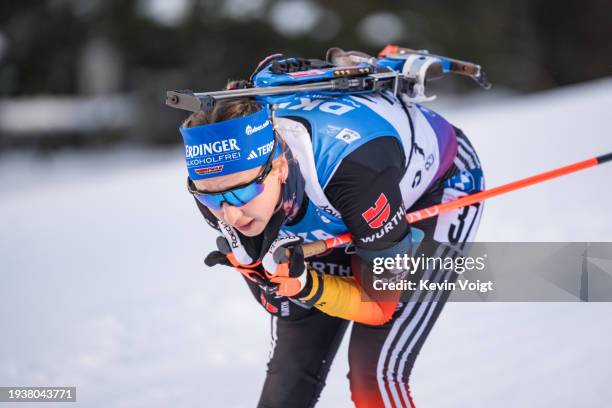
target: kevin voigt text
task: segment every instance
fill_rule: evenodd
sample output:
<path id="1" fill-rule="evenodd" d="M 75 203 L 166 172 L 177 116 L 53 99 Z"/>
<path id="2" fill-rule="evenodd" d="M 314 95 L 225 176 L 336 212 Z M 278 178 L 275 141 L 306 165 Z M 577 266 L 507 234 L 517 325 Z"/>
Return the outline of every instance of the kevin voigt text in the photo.
<path id="1" fill-rule="evenodd" d="M 405 291 L 407 290 L 411 291 L 418 290 L 424 291 L 431 290 L 452 290 L 471 291 L 484 293 L 489 292 L 494 290 L 494 284 L 492 281 L 470 280 L 460 280 L 456 282 L 450 282 L 446 281 L 440 282 L 431 282 L 430 280 L 424 279 L 416 281 L 403 279 L 395 281 L 390 281 L 386 279 L 375 279 L 372 285 L 375 290 Z"/>

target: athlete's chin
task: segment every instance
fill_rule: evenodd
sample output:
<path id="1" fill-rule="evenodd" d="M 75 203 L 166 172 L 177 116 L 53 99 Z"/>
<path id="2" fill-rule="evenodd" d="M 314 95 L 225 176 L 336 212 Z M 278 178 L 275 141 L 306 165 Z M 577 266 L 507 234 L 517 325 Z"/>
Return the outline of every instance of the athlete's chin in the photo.
<path id="1" fill-rule="evenodd" d="M 240 227 L 236 227 L 242 234 L 249 237 L 253 237 L 258 235 L 262 233 L 265 228 L 266 224 L 260 221 L 253 219 L 249 223 L 245 225 Z"/>

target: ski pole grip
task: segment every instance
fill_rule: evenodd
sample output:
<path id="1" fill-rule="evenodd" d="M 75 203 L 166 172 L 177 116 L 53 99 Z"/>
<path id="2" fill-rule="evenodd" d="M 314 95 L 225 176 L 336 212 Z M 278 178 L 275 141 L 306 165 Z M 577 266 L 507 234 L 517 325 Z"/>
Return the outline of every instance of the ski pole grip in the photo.
<path id="1" fill-rule="evenodd" d="M 302 248 L 304 253 L 304 257 L 307 258 L 315 256 L 320 254 L 328 250 L 327 244 L 324 239 L 319 241 L 312 242 L 310 243 L 302 244 Z M 285 249 L 285 254 L 286 259 L 290 259 L 291 253 L 289 249 Z"/>
<path id="2" fill-rule="evenodd" d="M 326 244 L 325 240 L 316 241 L 311 243 L 303 244 L 304 257 L 307 258 L 315 256 L 323 253 L 328 250 L 327 244 Z"/>

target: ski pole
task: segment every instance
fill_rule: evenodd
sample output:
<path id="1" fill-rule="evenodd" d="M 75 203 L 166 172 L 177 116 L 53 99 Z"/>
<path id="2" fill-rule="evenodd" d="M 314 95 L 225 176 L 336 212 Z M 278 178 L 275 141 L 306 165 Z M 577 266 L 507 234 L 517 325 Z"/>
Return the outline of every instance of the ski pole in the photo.
<path id="1" fill-rule="evenodd" d="M 439 215 L 440 214 L 486 200 L 490 198 L 546 181 L 605 163 L 612 160 L 612 153 L 608 153 L 603 155 L 598 156 L 532 176 L 462 197 L 448 202 L 435 205 L 406 214 L 407 220 L 410 224 Z M 349 233 L 344 233 L 335 237 L 304 244 L 303 247 L 305 257 L 311 257 L 322 253 L 330 249 L 353 242 Z M 287 258 L 290 255 L 286 253 Z"/>

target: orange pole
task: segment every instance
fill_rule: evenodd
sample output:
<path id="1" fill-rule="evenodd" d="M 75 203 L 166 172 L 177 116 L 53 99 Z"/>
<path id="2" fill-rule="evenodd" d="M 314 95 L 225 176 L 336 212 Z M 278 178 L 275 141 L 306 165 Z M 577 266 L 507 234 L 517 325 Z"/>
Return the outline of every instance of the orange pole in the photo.
<path id="1" fill-rule="evenodd" d="M 596 166 L 605 162 L 612 161 L 612 153 L 602 155 L 535 175 L 463 197 L 449 202 L 439 204 L 409 213 L 406 216 L 408 223 L 414 223 L 452 210 L 470 205 L 500 195 L 546 181 L 588 168 Z M 317 255 L 327 250 L 353 242 L 349 233 L 344 233 L 335 237 L 303 245 L 305 257 Z"/>

